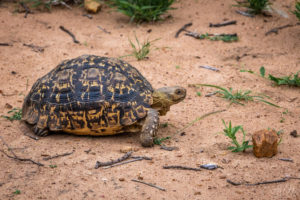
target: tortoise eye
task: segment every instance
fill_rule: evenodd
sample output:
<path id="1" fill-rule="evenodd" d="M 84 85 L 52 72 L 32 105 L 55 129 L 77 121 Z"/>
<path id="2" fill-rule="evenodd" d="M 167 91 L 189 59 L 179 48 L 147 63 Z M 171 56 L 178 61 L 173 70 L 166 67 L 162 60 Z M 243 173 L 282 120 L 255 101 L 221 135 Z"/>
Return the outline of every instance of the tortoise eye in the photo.
<path id="1" fill-rule="evenodd" d="M 182 91 L 178 89 L 178 90 L 175 91 L 175 94 L 179 95 L 182 94 Z"/>

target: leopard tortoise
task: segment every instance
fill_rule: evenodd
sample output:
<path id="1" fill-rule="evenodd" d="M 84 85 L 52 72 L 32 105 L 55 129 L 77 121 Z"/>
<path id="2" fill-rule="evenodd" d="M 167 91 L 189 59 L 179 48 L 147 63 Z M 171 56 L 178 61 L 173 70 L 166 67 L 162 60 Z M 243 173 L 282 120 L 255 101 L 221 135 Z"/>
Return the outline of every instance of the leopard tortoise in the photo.
<path id="1" fill-rule="evenodd" d="M 95 136 L 106 135 L 111 135 L 126 132 L 140 132 L 140 141 L 143 146 L 153 146 L 153 141 L 156 136 L 159 123 L 159 115 L 165 115 L 169 110 L 171 105 L 181 102 L 186 96 L 186 90 L 182 87 L 177 86 L 171 87 L 165 87 L 154 90 L 151 85 L 141 74 L 138 70 L 129 64 L 119 59 L 89 55 L 84 55 L 76 58 L 64 61 L 47 74 L 36 81 L 29 93 L 24 100 L 22 111 L 22 119 L 30 124 L 35 134 L 41 136 L 46 136 L 52 131 L 61 131 L 78 135 L 91 135 Z"/>

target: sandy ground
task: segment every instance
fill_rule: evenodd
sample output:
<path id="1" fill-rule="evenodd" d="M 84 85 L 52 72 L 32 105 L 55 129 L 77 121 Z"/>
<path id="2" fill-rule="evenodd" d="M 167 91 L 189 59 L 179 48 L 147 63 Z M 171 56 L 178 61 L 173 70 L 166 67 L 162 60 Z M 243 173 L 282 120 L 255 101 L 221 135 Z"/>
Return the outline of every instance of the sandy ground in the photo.
<path id="1" fill-rule="evenodd" d="M 174 5 L 177 9 L 169 12 L 173 17 L 161 22 L 137 25 L 128 23 L 128 18 L 105 7 L 91 19 L 81 15 L 86 12 L 81 8 L 54 8 L 51 13 L 36 11 L 24 19 L 24 13 L 16 13 L 14 3 L 1 2 L 0 7 L 0 42 L 12 44 L 9 46 L 0 46 L 0 115 L 6 115 L 11 106 L 21 108 L 24 97 L 35 81 L 55 67 L 61 60 L 74 58 L 83 54 L 117 57 L 130 54 L 131 48 L 127 38 L 134 40 L 134 32 L 141 41 L 157 39 L 147 60 L 138 61 L 133 57 L 123 58 L 141 71 L 155 88 L 171 85 L 179 85 L 187 88 L 188 96 L 183 102 L 172 107 L 170 112 L 165 116 L 160 118 L 161 123 L 168 123 L 169 127 L 159 128 L 159 137 L 172 136 L 164 145 L 179 147 L 173 151 L 164 151 L 157 145 L 153 148 L 141 148 L 138 134 L 127 134 L 110 137 L 81 137 L 64 134 L 57 134 L 34 140 L 25 135 L 31 132 L 18 121 L 11 122 L 0 117 L 0 135 L 19 157 L 28 158 L 43 163 L 45 167 L 40 167 L 31 163 L 14 160 L 0 153 L 0 199 L 300 199 L 300 180 L 293 179 L 281 183 L 253 186 L 240 185 L 236 186 L 227 183 L 227 179 L 237 182 L 250 183 L 280 179 L 287 176 L 300 177 L 300 137 L 296 138 L 290 136 L 290 132 L 294 130 L 300 131 L 300 97 L 299 88 L 273 86 L 270 81 L 249 73 L 240 73 L 241 68 L 258 72 L 261 66 L 266 67 L 266 72 L 276 76 L 290 75 L 300 70 L 300 25 L 280 30 L 278 34 L 264 35 L 271 28 L 288 24 L 296 24 L 298 20 L 290 12 L 294 7 L 294 0 L 274 1 L 274 7 L 288 14 L 288 18 L 272 12 L 272 17 L 258 16 L 254 18 L 245 17 L 236 13 L 231 0 L 218 0 L 213 2 L 206 0 L 177 1 Z M 249 140 L 253 132 L 267 128 L 283 131 L 283 139 L 278 148 L 278 154 L 271 158 L 256 158 L 250 149 L 243 153 L 233 153 L 227 150 L 230 140 L 220 133 L 223 128 L 221 118 L 227 122 L 232 121 L 233 125 L 243 125 Z M 188 85 L 198 83 L 214 84 L 235 89 L 250 90 L 254 93 L 263 93 L 272 97 L 270 101 L 284 108 L 277 108 L 258 102 L 250 102 L 243 106 L 234 104 L 229 107 L 229 102 L 217 96 L 205 97 L 206 94 L 216 90 L 212 88 L 195 88 Z M 198 40 L 181 34 L 178 39 L 173 36 L 182 25 L 193 22 L 189 30 L 201 33 L 238 33 L 240 41 L 233 43 L 225 43 L 221 41 Z M 134 156 L 144 156 L 153 157 L 152 161 L 145 160 L 107 169 L 94 169 L 96 161 L 108 161 L 122 156 L 121 149 L 130 148 L 135 149 Z M 196 167 L 207 163 L 215 163 L 222 167 L 212 171 L 206 170 L 194 171 L 163 169 L 163 165 L 178 165 Z M 223 109 L 227 111 L 212 115 L 186 129 L 183 136 L 174 134 L 179 130 L 201 115 Z M 225 20 L 237 20 L 237 25 L 209 29 L 209 23 L 221 22 Z M 74 33 L 80 44 L 73 43 L 70 37 L 59 29 L 60 24 Z M 137 179 L 163 187 L 165 192 L 130 180 Z M 60 154 L 75 151 L 71 155 L 44 161 L 45 156 Z M 36 52 L 22 44 L 33 44 L 44 48 L 44 52 Z M 220 73 L 201 68 L 200 65 L 208 65 L 218 68 Z M 111 34 L 101 31 L 97 26 L 105 27 Z M 278 158 L 290 158 L 294 162 L 284 162 Z M 1 143 L 0 149 L 9 153 L 6 147 Z M 201 92 L 202 96 L 197 96 L 197 92 Z M 14 194 L 18 189 L 21 194 Z M 284 114 L 286 108 L 289 112 Z"/>

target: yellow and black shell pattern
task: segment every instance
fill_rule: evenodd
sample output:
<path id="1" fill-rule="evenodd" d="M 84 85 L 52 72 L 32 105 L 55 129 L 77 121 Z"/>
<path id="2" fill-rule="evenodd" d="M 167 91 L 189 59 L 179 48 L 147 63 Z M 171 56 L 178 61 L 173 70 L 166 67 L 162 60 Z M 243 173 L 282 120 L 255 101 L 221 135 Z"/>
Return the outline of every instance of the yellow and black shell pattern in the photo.
<path id="1" fill-rule="evenodd" d="M 85 55 L 73 59 L 64 61 L 46 75 L 38 79 L 25 99 L 22 110 L 22 118 L 28 123 L 34 125 L 41 130 L 47 128 L 51 131 L 63 131 L 80 135 L 111 135 L 123 132 L 125 126 L 129 126 L 146 117 L 147 113 L 153 101 L 152 97 L 153 89 L 151 85 L 141 74 L 138 70 L 129 64 L 119 59 L 89 55 Z"/>

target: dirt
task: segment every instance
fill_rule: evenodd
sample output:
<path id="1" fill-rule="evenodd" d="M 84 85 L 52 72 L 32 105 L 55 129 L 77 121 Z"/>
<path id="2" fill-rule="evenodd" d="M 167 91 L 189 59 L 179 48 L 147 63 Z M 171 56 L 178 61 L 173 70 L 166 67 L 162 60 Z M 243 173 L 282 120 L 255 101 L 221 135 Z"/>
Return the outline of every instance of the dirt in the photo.
<path id="1" fill-rule="evenodd" d="M 93 20 L 81 15 L 85 14 L 84 8 L 73 6 L 72 10 L 56 7 L 49 12 L 35 11 L 24 19 L 24 13 L 14 12 L 16 4 L 6 2 L 0 3 L 0 43 L 10 43 L 10 46 L 0 46 L 0 115 L 6 115 L 11 108 L 21 108 L 24 97 L 36 80 L 48 72 L 63 60 L 77 57 L 83 54 L 116 57 L 131 54 L 131 49 L 128 39 L 134 40 L 135 33 L 140 41 L 160 39 L 154 43 L 147 60 L 138 61 L 133 57 L 122 58 L 134 66 L 157 88 L 164 86 L 179 85 L 187 89 L 187 98 L 182 102 L 173 106 L 167 115 L 160 118 L 162 124 L 168 123 L 168 127 L 160 127 L 158 137 L 172 136 L 163 145 L 178 147 L 172 151 L 162 150 L 157 144 L 152 148 L 141 148 L 138 134 L 126 134 L 108 137 L 81 137 L 64 134 L 55 134 L 35 140 L 27 136 L 31 131 L 25 128 L 20 121 L 10 121 L 1 117 L 0 121 L 1 137 L 20 158 L 29 158 L 45 165 L 43 167 L 9 158 L 1 151 L 0 156 L 0 199 L 300 199 L 300 179 L 291 179 L 285 182 L 253 186 L 245 184 L 280 179 L 284 177 L 300 177 L 300 137 L 296 138 L 289 134 L 294 130 L 300 131 L 300 97 L 299 88 L 284 86 L 275 86 L 268 80 L 257 75 L 239 71 L 243 69 L 251 70 L 259 74 L 260 67 L 264 66 L 267 74 L 278 76 L 290 75 L 300 70 L 300 26 L 294 26 L 279 30 L 278 34 L 272 33 L 266 37 L 265 33 L 272 28 L 288 24 L 296 24 L 298 20 L 290 11 L 294 9 L 295 0 L 273 1 L 273 7 L 288 14 L 288 19 L 274 11 L 271 17 L 259 16 L 251 18 L 240 15 L 235 12 L 238 8 L 232 7 L 234 1 L 226 0 L 212 2 L 205 0 L 177 1 L 174 5 L 177 9 L 169 12 L 172 17 L 156 23 L 130 24 L 127 17 L 104 6 L 98 14 L 93 15 Z M 250 148 L 246 152 L 234 153 L 226 149 L 231 144 L 229 139 L 220 133 L 223 129 L 222 119 L 235 125 L 242 125 L 247 133 L 246 138 L 250 140 L 253 132 L 268 128 L 283 132 L 277 155 L 271 158 L 256 158 Z M 212 84 L 235 90 L 251 90 L 253 94 L 262 93 L 271 97 L 267 100 L 282 107 L 277 108 L 261 102 L 247 102 L 244 106 L 232 103 L 216 95 L 209 97 L 204 96 L 217 89 L 207 87 L 195 88 L 188 85 L 200 83 Z M 181 33 L 178 39 L 174 37 L 177 29 L 190 22 L 194 23 L 188 30 L 203 33 L 238 33 L 239 42 L 227 43 L 220 41 L 198 40 Z M 103 162 L 124 156 L 121 150 L 134 149 L 133 156 L 147 156 L 152 158 L 106 169 L 94 169 L 97 160 Z M 208 163 L 214 163 L 222 167 L 214 170 L 191 171 L 187 170 L 163 169 L 163 166 L 176 165 L 195 167 Z M 227 111 L 211 115 L 187 128 L 182 135 L 175 133 L 197 118 L 207 113 L 224 109 Z M 237 24 L 218 28 L 209 28 L 209 23 L 217 23 L 226 20 L 237 20 Z M 72 38 L 58 27 L 63 26 L 74 34 L 80 43 L 73 43 Z M 136 179 L 162 187 L 164 191 L 130 180 Z M 74 151 L 71 155 L 56 158 L 46 161 L 43 158 Z M 219 72 L 201 68 L 200 65 L 208 65 L 219 69 Z M 23 44 L 44 47 L 43 51 L 35 50 Z M 237 186 L 228 183 L 227 179 L 244 184 Z M 1 141 L 1 150 L 10 153 L 6 147 Z M 282 161 L 278 158 L 290 158 L 293 162 Z M 104 33 L 97 26 L 104 28 L 112 34 Z M 242 134 L 238 132 L 240 141 Z M 201 97 L 196 94 L 201 91 Z"/>

